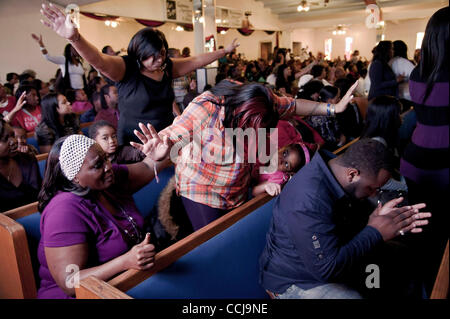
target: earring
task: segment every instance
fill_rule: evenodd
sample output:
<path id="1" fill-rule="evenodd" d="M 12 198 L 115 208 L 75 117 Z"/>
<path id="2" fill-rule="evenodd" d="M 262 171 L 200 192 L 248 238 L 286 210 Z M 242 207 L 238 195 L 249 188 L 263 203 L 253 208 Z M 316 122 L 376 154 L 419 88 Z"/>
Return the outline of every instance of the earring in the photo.
<path id="1" fill-rule="evenodd" d="M 141 69 L 142 67 L 141 62 L 138 60 L 136 60 L 138 67 L 138 69 Z"/>

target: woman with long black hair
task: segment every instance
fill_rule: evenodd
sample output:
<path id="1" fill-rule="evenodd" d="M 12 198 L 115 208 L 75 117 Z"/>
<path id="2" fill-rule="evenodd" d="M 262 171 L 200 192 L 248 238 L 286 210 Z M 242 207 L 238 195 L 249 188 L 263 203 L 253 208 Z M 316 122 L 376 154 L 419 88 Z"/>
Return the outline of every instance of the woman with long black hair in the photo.
<path id="1" fill-rule="evenodd" d="M 55 64 L 59 65 L 61 72 L 61 78 L 58 77 L 55 90 L 65 95 L 67 90 L 72 90 L 83 89 L 87 87 L 87 82 L 85 76 L 85 71 L 82 64 L 82 58 L 71 44 L 67 44 L 65 47 L 63 56 L 50 56 L 43 43 L 42 34 L 38 37 L 36 34 L 32 34 L 32 38 L 40 45 L 41 52 L 47 60 Z"/>
<path id="2" fill-rule="evenodd" d="M 48 153 L 50 150 L 54 142 L 61 137 L 73 134 L 77 134 L 80 130 L 78 117 L 72 111 L 71 105 L 63 94 L 56 93 L 48 93 L 42 100 L 41 104 L 42 120 L 36 128 L 35 133 L 41 153 Z"/>
<path id="3" fill-rule="evenodd" d="M 408 186 L 410 203 L 419 202 L 426 202 L 428 210 L 432 213 L 429 227 L 418 237 L 414 239 L 421 249 L 420 254 L 420 260 L 424 261 L 423 269 L 426 274 L 427 291 L 430 293 L 448 237 L 449 214 L 448 207 L 449 175 L 450 171 L 449 144 L 449 24 L 448 17 L 450 13 L 449 6 L 435 12 L 427 24 L 421 50 L 421 57 L 419 65 L 411 72 L 409 84 L 411 99 L 414 103 L 417 117 L 417 125 L 412 135 L 411 142 L 405 149 L 401 160 L 400 171 L 406 179 Z"/>

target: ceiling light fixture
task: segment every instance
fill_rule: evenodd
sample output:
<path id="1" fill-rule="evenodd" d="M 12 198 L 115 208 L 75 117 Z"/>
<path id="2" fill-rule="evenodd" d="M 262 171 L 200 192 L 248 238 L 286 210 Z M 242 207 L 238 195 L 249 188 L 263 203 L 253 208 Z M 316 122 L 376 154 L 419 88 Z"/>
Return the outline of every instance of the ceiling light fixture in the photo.
<path id="1" fill-rule="evenodd" d="M 310 6 L 308 5 L 307 1 L 301 1 L 300 5 L 297 7 L 297 11 L 302 12 L 304 11 L 307 12 L 310 10 Z"/>

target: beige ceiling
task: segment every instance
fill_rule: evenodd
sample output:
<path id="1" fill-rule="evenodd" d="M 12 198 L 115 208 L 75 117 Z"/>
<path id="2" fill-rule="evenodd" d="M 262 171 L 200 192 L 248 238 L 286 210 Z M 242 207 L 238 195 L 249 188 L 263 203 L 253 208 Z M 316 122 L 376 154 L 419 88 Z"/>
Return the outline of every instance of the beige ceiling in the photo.
<path id="1" fill-rule="evenodd" d="M 339 19 L 344 23 L 359 23 L 363 21 L 366 4 L 364 0 L 329 0 L 328 6 L 324 6 L 324 0 L 314 0 L 306 1 L 311 4 L 309 12 L 298 12 L 296 7 L 300 4 L 301 0 L 254 0 L 263 3 L 264 7 L 269 8 L 273 14 L 277 15 L 281 22 L 287 24 L 300 23 L 306 26 L 316 27 L 325 25 L 333 20 Z M 422 18 L 430 15 L 428 14 L 450 3 L 448 1 L 436 0 L 378 0 L 377 2 L 384 14 L 391 20 L 397 20 L 418 18 Z"/>

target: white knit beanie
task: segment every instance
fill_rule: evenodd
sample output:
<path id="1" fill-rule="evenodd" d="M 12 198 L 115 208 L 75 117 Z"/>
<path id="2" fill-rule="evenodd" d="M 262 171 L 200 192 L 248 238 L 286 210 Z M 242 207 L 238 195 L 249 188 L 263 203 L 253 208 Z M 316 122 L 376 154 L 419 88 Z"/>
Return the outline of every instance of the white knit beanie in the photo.
<path id="1" fill-rule="evenodd" d="M 94 140 L 83 135 L 70 135 L 64 141 L 60 151 L 59 160 L 62 171 L 65 177 L 70 181 L 72 181 L 81 168 L 84 161 L 86 155 L 90 147 L 96 143 Z"/>

